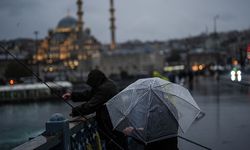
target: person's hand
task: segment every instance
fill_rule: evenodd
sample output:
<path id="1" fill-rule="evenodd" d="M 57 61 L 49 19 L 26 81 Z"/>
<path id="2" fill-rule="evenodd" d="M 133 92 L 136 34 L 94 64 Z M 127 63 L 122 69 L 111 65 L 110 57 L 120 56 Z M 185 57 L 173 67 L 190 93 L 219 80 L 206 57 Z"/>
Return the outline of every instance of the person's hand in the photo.
<path id="1" fill-rule="evenodd" d="M 63 94 L 62 98 L 65 100 L 69 100 L 71 97 L 71 93 L 67 92 L 68 93 Z"/>
<path id="2" fill-rule="evenodd" d="M 134 129 L 133 127 L 126 127 L 123 131 L 124 134 L 128 136 L 131 135 Z"/>

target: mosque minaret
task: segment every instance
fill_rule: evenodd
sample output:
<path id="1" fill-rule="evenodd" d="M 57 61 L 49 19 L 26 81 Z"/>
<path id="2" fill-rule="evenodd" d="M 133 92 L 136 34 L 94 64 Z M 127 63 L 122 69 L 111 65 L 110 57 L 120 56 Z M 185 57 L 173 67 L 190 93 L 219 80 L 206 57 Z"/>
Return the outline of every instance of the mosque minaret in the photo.
<path id="1" fill-rule="evenodd" d="M 83 2 L 82 0 L 77 0 L 77 9 L 78 7 L 77 13 L 78 19 L 77 24 L 77 28 L 78 32 L 82 33 L 81 32 L 83 31 L 84 27 L 83 16 L 83 12 L 82 8 Z"/>
<path id="2" fill-rule="evenodd" d="M 110 20 L 110 22 L 111 26 L 110 24 L 111 36 L 111 43 L 110 47 L 112 51 L 113 50 L 116 48 L 116 44 L 115 29 L 116 29 L 115 24 L 115 16 L 114 1 L 112 0 L 110 0 L 110 17 L 111 15 Z"/>

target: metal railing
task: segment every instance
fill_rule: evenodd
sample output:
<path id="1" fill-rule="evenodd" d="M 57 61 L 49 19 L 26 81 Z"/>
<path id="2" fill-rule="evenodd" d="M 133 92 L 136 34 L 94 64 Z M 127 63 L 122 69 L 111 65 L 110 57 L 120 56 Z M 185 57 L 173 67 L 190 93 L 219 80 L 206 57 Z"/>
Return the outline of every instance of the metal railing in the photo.
<path id="1" fill-rule="evenodd" d="M 75 118 L 72 120 L 65 119 L 61 114 L 54 114 L 50 119 L 50 120 L 46 122 L 46 131 L 40 135 L 32 139 L 25 143 L 14 148 L 14 150 L 35 150 L 33 149 L 40 150 L 78 150 L 90 148 L 93 150 L 100 150 L 105 149 L 105 144 L 100 138 L 99 134 L 97 130 L 97 125 L 95 120 L 94 115 L 89 115 L 87 120 L 83 118 L 79 117 L 80 118 Z"/>

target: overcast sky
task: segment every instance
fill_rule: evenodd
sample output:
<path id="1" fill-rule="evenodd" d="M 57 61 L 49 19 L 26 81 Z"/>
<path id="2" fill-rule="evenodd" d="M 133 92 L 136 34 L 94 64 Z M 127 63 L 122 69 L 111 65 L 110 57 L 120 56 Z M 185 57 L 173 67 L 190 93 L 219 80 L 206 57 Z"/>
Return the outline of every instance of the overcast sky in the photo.
<path id="1" fill-rule="evenodd" d="M 250 0 L 115 0 L 116 18 L 116 24 L 117 28 L 116 33 L 118 42 L 123 42 L 129 40 L 139 39 L 143 41 L 150 40 L 166 40 L 174 38 L 179 38 L 196 35 L 206 31 L 206 27 L 210 33 L 213 31 L 213 17 L 219 15 L 217 22 L 217 27 L 218 31 L 238 30 L 247 29 L 250 27 L 250 21 L 249 12 Z M 0 26 L 0 40 L 7 39 L 12 39 L 20 37 L 27 37 L 34 38 L 34 31 L 39 30 L 39 38 L 43 38 L 47 35 L 48 29 L 55 28 L 59 20 L 67 15 L 67 10 L 70 10 L 70 15 L 76 17 L 76 0 L 0 0 L 0 17 L 1 21 Z M 94 36 L 103 43 L 107 43 L 110 41 L 109 20 L 109 0 L 84 0 L 84 18 L 85 26 L 90 28 Z"/>

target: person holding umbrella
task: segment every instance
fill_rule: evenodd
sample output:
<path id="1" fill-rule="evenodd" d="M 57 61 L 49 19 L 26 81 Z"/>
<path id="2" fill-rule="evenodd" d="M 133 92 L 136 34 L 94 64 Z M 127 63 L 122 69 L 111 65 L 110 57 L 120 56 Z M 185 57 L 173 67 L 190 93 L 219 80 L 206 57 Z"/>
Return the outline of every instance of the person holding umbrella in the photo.
<path id="1" fill-rule="evenodd" d="M 143 79 L 140 79 L 131 84 L 112 98 L 106 104 L 114 129 L 120 131 L 136 140 L 141 141 L 137 143 L 143 143 L 144 149 L 149 150 L 178 150 L 178 145 L 177 138 L 181 132 L 184 133 L 189 128 L 201 111 L 199 107 L 187 89 L 177 84 L 158 78 L 147 78 Z"/>
<path id="2" fill-rule="evenodd" d="M 127 127 L 123 130 L 123 133 L 128 136 L 131 137 L 129 141 L 129 150 L 157 150 L 179 150 L 178 147 L 178 138 L 177 140 L 178 130 L 179 126 L 176 120 L 169 110 L 164 108 L 160 106 L 158 106 L 154 108 L 159 110 L 155 111 L 151 111 L 152 113 L 148 119 L 152 121 L 152 123 L 158 123 L 157 119 L 161 118 L 157 112 L 157 111 L 161 111 L 163 116 L 164 115 L 169 116 L 168 124 L 164 124 L 166 125 L 169 131 L 169 138 L 154 141 L 146 144 L 132 137 L 133 132 L 143 132 L 144 128 L 135 128 L 131 126 Z M 160 125 L 159 128 L 153 129 L 148 129 L 153 131 L 148 131 L 150 132 L 161 132 L 162 129 Z M 175 114 L 176 117 L 177 115 L 177 111 L 175 107 L 173 105 L 173 111 Z M 137 112 L 139 112 L 141 111 L 134 111 L 134 115 Z M 137 121 L 140 121 L 138 118 Z M 139 114 L 137 113 L 137 117 Z M 155 130 L 158 129 L 158 131 Z"/>
<path id="3" fill-rule="evenodd" d="M 70 98 L 74 101 L 84 101 L 86 102 L 72 109 L 72 114 L 71 112 L 72 117 L 83 115 L 87 115 L 96 112 L 96 118 L 101 137 L 103 139 L 106 141 L 106 146 L 107 150 L 119 150 L 123 149 L 126 150 L 127 148 L 127 140 L 126 136 L 122 133 L 117 131 L 114 131 L 113 128 L 106 106 L 103 104 L 105 103 L 115 95 L 118 93 L 118 89 L 116 85 L 111 80 L 106 77 L 104 73 L 99 70 L 95 69 L 96 70 L 92 70 L 88 75 L 88 78 L 86 83 L 91 87 L 91 90 L 88 90 L 83 93 L 72 93 L 68 92 L 63 95 L 62 97 L 66 100 L 70 99 Z"/>

